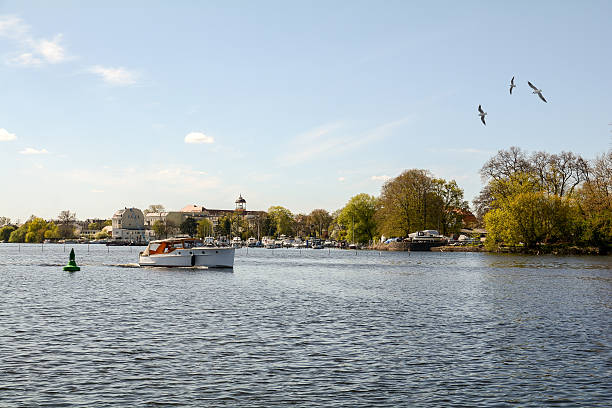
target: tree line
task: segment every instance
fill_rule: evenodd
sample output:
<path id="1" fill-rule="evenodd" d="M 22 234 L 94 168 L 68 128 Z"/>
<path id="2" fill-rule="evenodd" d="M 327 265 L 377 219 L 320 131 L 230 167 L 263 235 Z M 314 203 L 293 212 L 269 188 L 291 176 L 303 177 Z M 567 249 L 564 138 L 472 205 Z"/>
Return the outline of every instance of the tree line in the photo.
<path id="1" fill-rule="evenodd" d="M 485 186 L 474 201 L 477 213 L 483 220 L 488 233 L 486 245 L 490 249 L 495 249 L 502 245 L 523 245 L 528 248 L 535 248 L 542 244 L 568 244 L 582 246 L 597 246 L 605 251 L 612 240 L 612 150 L 590 161 L 570 152 L 555 154 L 540 152 L 527 153 L 516 146 L 506 150 L 501 150 L 479 170 Z"/>
<path id="2" fill-rule="evenodd" d="M 10 218 L 6 217 L 0 217 L 0 241 L 15 243 L 39 243 L 48 240 L 72 239 L 76 238 L 76 214 L 66 210 L 60 212 L 57 219 L 53 221 L 47 221 L 42 218 L 33 215 L 24 223 L 20 225 L 13 224 Z M 109 238 L 109 235 L 101 231 L 107 225 L 111 225 L 110 219 L 105 221 L 93 222 L 88 225 L 88 229 L 100 231 L 95 237 L 99 239 Z"/>

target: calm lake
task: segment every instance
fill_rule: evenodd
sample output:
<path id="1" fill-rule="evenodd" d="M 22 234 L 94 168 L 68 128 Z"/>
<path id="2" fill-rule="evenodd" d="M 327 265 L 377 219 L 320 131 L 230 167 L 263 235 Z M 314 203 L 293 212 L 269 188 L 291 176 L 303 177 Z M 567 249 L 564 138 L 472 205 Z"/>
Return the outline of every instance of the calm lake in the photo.
<path id="1" fill-rule="evenodd" d="M 0 407 L 47 406 L 359 406 L 612 406 L 612 257 L 530 257 L 473 253 L 412 253 L 328 250 L 238 249 L 233 270 L 147 269 L 132 267 L 141 248 L 76 245 L 34 245 L 0 244 Z M 69 273 L 62 270 L 73 246 L 81 272 Z"/>

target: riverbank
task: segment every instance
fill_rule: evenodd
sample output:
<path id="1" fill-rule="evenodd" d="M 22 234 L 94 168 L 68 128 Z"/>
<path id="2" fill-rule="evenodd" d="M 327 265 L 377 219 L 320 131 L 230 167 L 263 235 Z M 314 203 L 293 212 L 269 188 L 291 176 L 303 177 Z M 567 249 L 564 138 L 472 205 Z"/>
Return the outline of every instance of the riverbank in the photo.
<path id="1" fill-rule="evenodd" d="M 489 250 L 482 246 L 471 245 L 461 246 L 444 246 L 434 247 L 429 251 L 436 252 L 478 252 L 501 253 L 508 253 L 533 255 L 608 255 L 611 253 L 610 248 L 603 248 L 588 246 L 581 247 L 573 245 L 561 244 L 555 244 L 553 245 L 540 245 L 535 248 L 528 248 L 520 246 L 511 247 L 507 246 L 502 246 L 494 250 Z M 409 243 L 405 242 L 394 242 L 387 244 L 376 244 L 368 249 L 382 251 L 409 251 Z"/>

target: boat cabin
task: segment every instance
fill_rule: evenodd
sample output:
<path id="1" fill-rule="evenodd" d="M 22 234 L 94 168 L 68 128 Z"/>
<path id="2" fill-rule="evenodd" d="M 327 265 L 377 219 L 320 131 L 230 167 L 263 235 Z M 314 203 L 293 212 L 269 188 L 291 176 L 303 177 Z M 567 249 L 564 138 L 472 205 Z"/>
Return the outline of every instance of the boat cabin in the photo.
<path id="1" fill-rule="evenodd" d="M 202 246 L 202 241 L 198 239 L 188 238 L 177 238 L 173 239 L 159 240 L 150 242 L 146 249 L 142 254 L 145 256 L 161 254 L 168 254 L 172 252 L 177 249 L 182 249 L 193 248 Z"/>

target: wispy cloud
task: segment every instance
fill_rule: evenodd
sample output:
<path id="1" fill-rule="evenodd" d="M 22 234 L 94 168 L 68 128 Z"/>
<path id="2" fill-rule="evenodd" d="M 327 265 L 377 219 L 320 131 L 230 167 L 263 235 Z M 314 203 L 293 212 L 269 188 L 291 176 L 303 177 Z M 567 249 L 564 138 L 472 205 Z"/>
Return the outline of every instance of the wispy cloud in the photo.
<path id="1" fill-rule="evenodd" d="M 200 132 L 192 132 L 188 134 L 184 137 L 184 142 L 188 144 L 210 144 L 214 143 L 214 138 L 211 136 L 205 135 L 204 133 Z"/>
<path id="2" fill-rule="evenodd" d="M 55 64 L 63 62 L 69 59 L 65 48 L 61 45 L 62 35 L 57 33 L 52 39 L 44 38 L 37 38 L 32 35 L 30 27 L 21 18 L 11 15 L 4 15 L 0 17 L 0 36 L 11 39 L 16 42 L 19 50 L 10 55 L 5 57 L 7 63 L 11 65 L 34 66 L 45 64 Z"/>
<path id="3" fill-rule="evenodd" d="M 8 38 L 17 39 L 26 37 L 29 31 L 29 26 L 24 23 L 19 17 L 12 15 L 2 15 L 0 18 L 0 35 Z"/>
<path id="4" fill-rule="evenodd" d="M 0 142 L 7 141 L 11 141 L 16 139 L 17 138 L 15 134 L 13 133 L 8 132 L 6 129 L 2 128 L 0 128 Z"/>
<path id="5" fill-rule="evenodd" d="M 279 165 L 286 166 L 299 164 L 309 160 L 327 156 L 332 153 L 335 154 L 340 154 L 352 149 L 356 149 L 370 143 L 386 138 L 398 128 L 407 124 L 412 120 L 411 116 L 383 124 L 362 133 L 349 130 L 346 124 L 339 122 L 327 124 L 311 130 L 295 137 L 290 143 L 288 151 L 278 158 Z"/>
<path id="6" fill-rule="evenodd" d="M 136 83 L 139 76 L 135 71 L 131 71 L 125 68 L 121 67 L 104 67 L 99 65 L 95 65 L 97 66 L 90 67 L 88 71 L 99 76 L 107 83 L 113 85 L 121 86 L 125 86 L 132 85 Z"/>
<path id="7" fill-rule="evenodd" d="M 94 189 L 90 190 L 91 193 L 104 193 L 104 190 Z"/>
<path id="8" fill-rule="evenodd" d="M 20 151 L 19 153 L 25 155 L 35 155 L 48 154 L 49 152 L 45 149 L 37 149 L 29 147 Z"/>
<path id="9" fill-rule="evenodd" d="M 392 178 L 391 176 L 385 175 L 375 175 L 370 177 L 370 179 L 374 181 L 386 181 Z"/>

